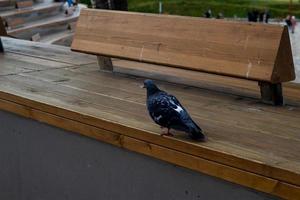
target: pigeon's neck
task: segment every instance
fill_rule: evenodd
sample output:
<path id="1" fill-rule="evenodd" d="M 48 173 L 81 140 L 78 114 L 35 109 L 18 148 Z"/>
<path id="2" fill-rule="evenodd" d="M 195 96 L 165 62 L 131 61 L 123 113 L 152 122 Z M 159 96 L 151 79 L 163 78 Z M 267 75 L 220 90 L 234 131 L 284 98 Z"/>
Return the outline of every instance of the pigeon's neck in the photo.
<path id="1" fill-rule="evenodd" d="M 160 89 L 155 86 L 154 87 L 148 88 L 147 91 L 147 97 L 149 97 L 161 91 L 160 90 Z"/>

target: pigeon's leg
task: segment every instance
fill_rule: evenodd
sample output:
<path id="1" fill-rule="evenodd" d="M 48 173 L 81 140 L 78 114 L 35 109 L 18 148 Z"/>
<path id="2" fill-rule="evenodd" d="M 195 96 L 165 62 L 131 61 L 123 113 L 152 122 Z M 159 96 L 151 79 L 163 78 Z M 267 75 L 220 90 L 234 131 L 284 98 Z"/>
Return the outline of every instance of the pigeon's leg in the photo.
<path id="1" fill-rule="evenodd" d="M 160 135 L 163 136 L 175 136 L 171 133 L 170 132 L 170 128 L 167 128 L 167 133 L 164 133 L 164 132 Z"/>

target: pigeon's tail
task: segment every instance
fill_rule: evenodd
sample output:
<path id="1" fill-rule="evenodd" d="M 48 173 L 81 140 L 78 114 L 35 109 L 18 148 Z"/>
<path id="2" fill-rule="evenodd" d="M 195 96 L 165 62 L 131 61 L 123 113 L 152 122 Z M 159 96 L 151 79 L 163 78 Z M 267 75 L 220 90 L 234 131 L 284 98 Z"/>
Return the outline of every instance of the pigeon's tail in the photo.
<path id="1" fill-rule="evenodd" d="M 202 130 L 196 123 L 192 121 L 189 125 L 189 135 L 193 140 L 202 141 L 206 141 L 206 139 L 205 135 L 204 135 Z"/>

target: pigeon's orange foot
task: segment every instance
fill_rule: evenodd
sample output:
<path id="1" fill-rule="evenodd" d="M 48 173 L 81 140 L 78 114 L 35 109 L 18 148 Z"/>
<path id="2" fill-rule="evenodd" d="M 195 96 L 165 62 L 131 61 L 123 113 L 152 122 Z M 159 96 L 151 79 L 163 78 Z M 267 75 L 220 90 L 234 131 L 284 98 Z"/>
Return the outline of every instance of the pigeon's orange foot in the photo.
<path id="1" fill-rule="evenodd" d="M 159 135 L 164 136 L 173 136 L 171 137 L 175 136 L 171 133 L 163 133 Z"/>
<path id="2" fill-rule="evenodd" d="M 164 133 L 164 132 L 160 135 L 163 136 L 174 136 L 171 132 L 170 134 L 170 129 L 167 129 L 167 133 Z"/>
<path id="3" fill-rule="evenodd" d="M 165 136 L 163 135 L 168 136 L 174 136 L 171 132 L 170 134 L 170 129 L 169 129 L 165 127 L 162 126 L 160 127 L 162 132 L 160 135 L 161 136 Z M 167 132 L 164 131 L 167 129 Z"/>

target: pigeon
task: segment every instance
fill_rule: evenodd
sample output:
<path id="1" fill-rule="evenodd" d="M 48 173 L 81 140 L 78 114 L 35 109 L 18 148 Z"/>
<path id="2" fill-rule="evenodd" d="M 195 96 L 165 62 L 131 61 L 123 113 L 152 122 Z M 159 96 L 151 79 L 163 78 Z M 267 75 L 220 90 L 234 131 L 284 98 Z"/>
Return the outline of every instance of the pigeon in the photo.
<path id="1" fill-rule="evenodd" d="M 161 90 L 156 86 L 152 80 L 145 80 L 143 87 L 147 89 L 147 98 L 146 102 L 149 113 L 154 122 L 161 126 L 162 129 L 167 127 L 168 132 L 160 135 L 173 136 L 171 132 L 170 134 L 170 129 L 181 131 L 188 133 L 189 137 L 194 140 L 203 141 L 207 140 L 201 129 L 192 119 L 184 107 L 180 103 L 175 96 L 169 94 Z"/>

